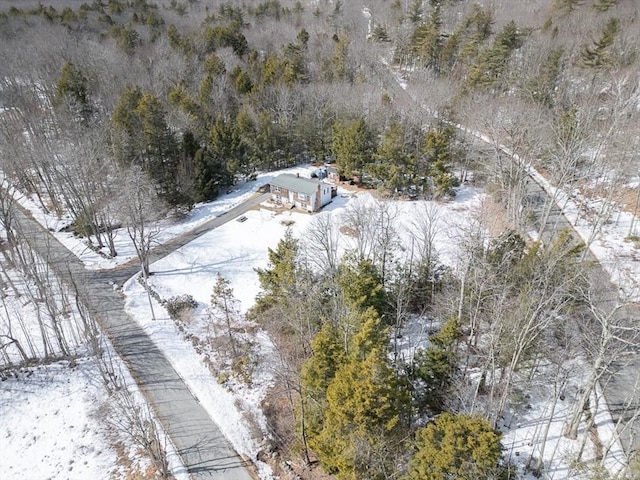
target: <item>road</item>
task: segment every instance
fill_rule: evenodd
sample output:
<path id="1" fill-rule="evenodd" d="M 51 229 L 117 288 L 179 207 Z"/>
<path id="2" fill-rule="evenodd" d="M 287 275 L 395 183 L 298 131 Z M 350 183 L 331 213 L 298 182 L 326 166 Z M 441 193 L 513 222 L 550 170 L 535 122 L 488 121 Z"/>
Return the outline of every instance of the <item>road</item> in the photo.
<path id="1" fill-rule="evenodd" d="M 629 459 L 640 447 L 640 421 L 636 421 L 636 415 L 640 415 L 640 356 L 637 351 L 614 359 L 599 383 L 620 437 L 624 449 Z M 621 303 L 616 285 L 612 284 L 609 276 L 595 257 L 589 251 L 586 257 L 589 281 L 595 288 L 596 294 L 595 303 L 602 312 L 612 312 L 616 309 L 614 321 L 631 326 L 640 316 L 640 304 L 628 303 L 619 309 L 615 308 Z M 533 176 L 529 174 L 527 186 L 527 202 L 540 208 L 551 206 L 551 212 L 543 228 L 538 227 L 542 237 L 547 243 L 557 236 L 559 232 L 566 228 L 573 232 L 575 238 L 579 240 L 579 235 L 546 190 L 536 180 Z M 410 86 L 403 88 L 394 74 L 387 65 L 381 65 L 380 72 L 381 78 L 386 78 L 385 84 L 388 89 L 397 93 L 396 101 L 416 105 L 423 105 L 418 95 L 411 90 Z M 488 136 L 459 124 L 451 124 L 465 134 L 472 135 L 492 148 L 496 148 L 496 143 Z M 506 161 L 518 161 L 506 147 L 500 147 Z M 433 118 L 439 116 L 423 106 L 426 113 Z"/>
<path id="2" fill-rule="evenodd" d="M 108 284 L 113 281 L 124 282 L 140 269 L 136 262 L 112 271 L 91 272 L 63 245 L 25 211 L 16 208 L 14 218 L 21 238 L 43 258 L 47 260 L 53 269 L 72 289 L 76 289 L 79 297 L 100 325 L 125 363 L 176 449 L 193 480 L 252 480 L 252 463 L 238 455 L 218 427 L 211 419 L 166 358 L 146 333 L 125 311 L 123 297 Z M 152 253 L 152 261 L 159 259 L 207 232 L 243 214 L 266 199 L 268 194 L 255 196 L 224 214 L 169 242 L 154 249 Z"/>
<path id="3" fill-rule="evenodd" d="M 610 413 L 617 427 L 624 450 L 628 456 L 640 448 L 640 424 L 635 417 L 640 411 L 640 360 L 636 347 L 632 345 L 625 348 L 621 343 L 612 341 L 609 348 L 613 351 L 625 350 L 625 353 L 612 360 L 599 382 Z M 636 319 L 640 318 L 640 307 L 635 303 L 622 302 L 618 294 L 618 287 L 611 282 L 609 275 L 591 252 L 587 251 L 584 262 L 593 297 L 592 301 L 601 312 L 610 316 L 611 324 L 629 327 L 632 336 L 636 335 L 637 330 L 634 325 Z M 545 226 L 536 225 L 542 232 L 542 240 L 548 244 L 563 230 L 573 231 L 573 226 L 564 215 L 558 205 L 553 204 Z M 527 198 L 530 204 L 535 204 L 537 199 L 544 198 L 547 203 L 551 201 L 542 187 L 531 179 L 527 185 Z M 599 333 L 593 324 L 583 325 L 579 322 L 593 321 L 593 317 L 583 316 L 575 319 L 576 324 L 575 333 L 585 336 Z M 589 338 L 588 342 L 597 342 L 599 338 Z M 629 342 L 638 342 L 638 338 L 629 338 Z M 580 241 L 579 235 L 574 232 L 575 240 Z M 617 330 L 616 335 L 620 336 L 621 332 Z M 545 209 L 548 205 L 540 206 Z"/>

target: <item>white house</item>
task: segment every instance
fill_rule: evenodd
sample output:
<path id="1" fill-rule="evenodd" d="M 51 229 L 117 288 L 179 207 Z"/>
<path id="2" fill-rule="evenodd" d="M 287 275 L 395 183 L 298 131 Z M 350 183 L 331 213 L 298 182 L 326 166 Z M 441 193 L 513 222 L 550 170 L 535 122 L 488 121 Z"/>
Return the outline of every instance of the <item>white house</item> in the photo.
<path id="1" fill-rule="evenodd" d="M 304 209 L 310 212 L 315 212 L 320 210 L 324 206 L 331 202 L 332 196 L 332 186 L 317 179 L 305 178 L 290 174 L 281 174 L 273 179 L 270 183 L 271 198 L 275 203 L 293 206 Z"/>

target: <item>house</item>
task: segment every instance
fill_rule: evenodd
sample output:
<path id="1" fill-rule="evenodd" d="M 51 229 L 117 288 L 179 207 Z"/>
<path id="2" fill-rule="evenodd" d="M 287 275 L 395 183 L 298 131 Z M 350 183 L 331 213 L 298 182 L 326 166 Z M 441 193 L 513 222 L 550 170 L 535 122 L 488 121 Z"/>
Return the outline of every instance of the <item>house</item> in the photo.
<path id="1" fill-rule="evenodd" d="M 290 174 L 281 174 L 273 179 L 270 184 L 271 199 L 277 204 L 281 204 L 301 208 L 311 212 L 315 212 L 320 210 L 324 206 L 331 202 L 332 196 L 332 186 L 317 179 L 306 178 Z"/>

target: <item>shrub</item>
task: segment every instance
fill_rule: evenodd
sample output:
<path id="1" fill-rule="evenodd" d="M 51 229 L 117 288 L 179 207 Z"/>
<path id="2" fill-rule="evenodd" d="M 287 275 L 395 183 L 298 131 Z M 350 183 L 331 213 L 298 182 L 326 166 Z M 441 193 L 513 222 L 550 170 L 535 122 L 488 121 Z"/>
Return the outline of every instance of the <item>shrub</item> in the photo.
<path id="1" fill-rule="evenodd" d="M 172 297 L 166 301 L 165 306 L 170 317 L 174 320 L 178 320 L 183 312 L 190 310 L 194 310 L 198 307 L 198 302 L 191 295 L 187 294 L 184 294 Z"/>

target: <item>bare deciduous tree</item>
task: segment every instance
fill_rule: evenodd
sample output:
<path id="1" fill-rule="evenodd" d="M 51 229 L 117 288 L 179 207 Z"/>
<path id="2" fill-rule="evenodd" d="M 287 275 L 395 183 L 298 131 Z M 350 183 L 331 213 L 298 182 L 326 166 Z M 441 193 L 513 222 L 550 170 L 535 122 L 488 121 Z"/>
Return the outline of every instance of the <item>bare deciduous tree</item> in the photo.
<path id="1" fill-rule="evenodd" d="M 149 287 L 148 279 L 150 274 L 149 266 L 150 252 L 156 239 L 160 232 L 158 224 L 161 214 L 161 204 L 154 187 L 150 182 L 145 173 L 138 167 L 134 166 L 122 173 L 121 179 L 119 201 L 119 211 L 128 233 L 136 251 L 147 293 L 152 316 L 155 320 L 155 315 Z"/>

